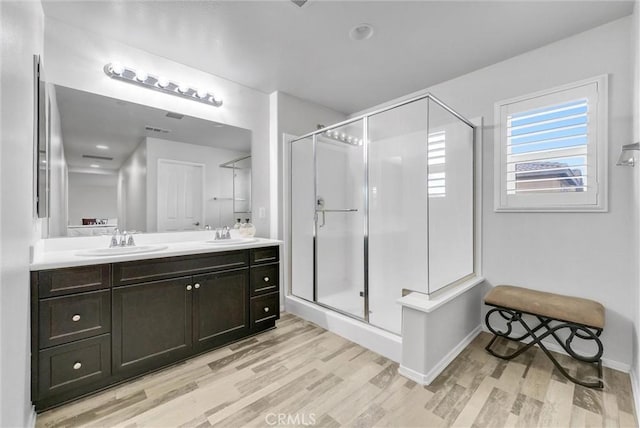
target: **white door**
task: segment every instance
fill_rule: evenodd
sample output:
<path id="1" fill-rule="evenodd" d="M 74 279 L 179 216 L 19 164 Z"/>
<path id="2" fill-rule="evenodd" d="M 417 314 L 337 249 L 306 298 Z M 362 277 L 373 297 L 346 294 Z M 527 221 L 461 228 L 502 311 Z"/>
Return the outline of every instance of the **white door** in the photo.
<path id="1" fill-rule="evenodd" d="M 204 165 L 164 160 L 158 160 L 158 197 L 157 201 L 158 219 L 158 232 L 193 230 L 201 229 L 204 216 L 203 210 L 204 192 L 203 180 L 204 176 Z"/>

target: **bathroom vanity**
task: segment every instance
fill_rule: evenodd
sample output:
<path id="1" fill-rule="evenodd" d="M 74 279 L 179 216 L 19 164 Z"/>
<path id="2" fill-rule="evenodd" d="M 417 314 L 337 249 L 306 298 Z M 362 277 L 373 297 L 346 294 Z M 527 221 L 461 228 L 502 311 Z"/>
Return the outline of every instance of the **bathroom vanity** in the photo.
<path id="1" fill-rule="evenodd" d="M 32 372 L 32 398 L 37 410 L 41 411 L 123 381 L 172 364 L 198 354 L 274 327 L 279 315 L 279 286 L 280 270 L 278 241 L 260 240 L 249 246 L 213 247 L 204 245 L 170 247 L 165 251 L 121 257 L 84 258 L 54 254 L 39 263 L 32 264 L 31 280 Z"/>

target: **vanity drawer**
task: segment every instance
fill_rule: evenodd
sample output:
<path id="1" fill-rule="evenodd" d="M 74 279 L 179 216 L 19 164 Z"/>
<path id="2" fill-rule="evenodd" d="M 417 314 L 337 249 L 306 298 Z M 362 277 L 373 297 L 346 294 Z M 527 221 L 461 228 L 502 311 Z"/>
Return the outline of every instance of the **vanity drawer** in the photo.
<path id="1" fill-rule="evenodd" d="M 279 293 L 274 293 L 265 295 L 251 299 L 250 317 L 251 327 L 259 327 L 261 323 L 271 320 L 275 320 L 280 318 L 279 309 Z"/>
<path id="2" fill-rule="evenodd" d="M 40 271 L 37 274 L 39 298 L 58 296 L 107 288 L 110 286 L 110 267 L 107 263 L 102 265 L 96 265 Z"/>
<path id="3" fill-rule="evenodd" d="M 253 267 L 251 269 L 251 294 L 252 296 L 278 292 L 279 290 L 279 271 L 280 265 L 277 263 L 273 264 Z"/>
<path id="4" fill-rule="evenodd" d="M 194 256 L 174 257 L 118 263 L 113 265 L 114 286 L 125 285 L 171 278 L 194 274 L 223 270 L 235 269 L 249 266 L 248 251 L 233 251 Z"/>
<path id="5" fill-rule="evenodd" d="M 111 294 L 109 290 L 66 296 L 39 300 L 39 349 L 45 348 L 110 332 L 111 316 Z"/>
<path id="6" fill-rule="evenodd" d="M 270 247 L 255 248 L 250 250 L 250 259 L 252 265 L 259 264 L 271 263 L 279 261 L 279 246 L 272 246 Z"/>
<path id="7" fill-rule="evenodd" d="M 97 382 L 111 375 L 111 337 L 109 333 L 98 337 L 83 340 L 47 349 L 39 352 L 39 397 L 43 397 L 68 391 L 81 392 Z"/>

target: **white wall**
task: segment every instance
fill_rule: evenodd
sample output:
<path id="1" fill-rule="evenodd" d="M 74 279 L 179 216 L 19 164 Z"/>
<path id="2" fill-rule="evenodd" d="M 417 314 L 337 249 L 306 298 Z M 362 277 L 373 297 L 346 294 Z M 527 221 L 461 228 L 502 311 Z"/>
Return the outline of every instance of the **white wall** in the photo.
<path id="1" fill-rule="evenodd" d="M 257 214 L 253 220 L 259 236 L 268 237 L 270 232 L 270 184 L 269 95 L 147 52 L 71 26 L 50 18 L 45 18 L 45 47 L 47 54 L 47 74 L 52 83 L 105 96 L 112 97 L 165 110 L 252 130 L 252 170 L 253 210 L 259 212 L 262 207 L 265 215 L 262 219 Z M 144 69 L 151 73 L 162 74 L 173 80 L 185 81 L 196 87 L 210 88 L 223 99 L 224 105 L 219 108 L 135 86 L 109 78 L 103 71 L 104 65 L 116 60 L 125 65 Z"/>
<path id="2" fill-rule="evenodd" d="M 483 130 L 484 149 L 483 156 L 483 272 L 489 285 L 510 284 L 599 300 L 606 308 L 606 327 L 602 337 L 605 347 L 604 357 L 629 367 L 632 360 L 632 328 L 637 303 L 628 297 L 636 294 L 637 280 L 636 267 L 632 260 L 638 260 L 635 239 L 630 235 L 629 226 L 635 219 L 632 198 L 632 169 L 614 167 L 621 146 L 632 141 L 631 17 L 618 20 L 432 87 L 427 89 L 467 118 L 483 116 L 486 124 Z M 493 211 L 493 180 L 494 102 L 599 75 L 609 73 L 609 213 L 497 213 Z"/>
<path id="3" fill-rule="evenodd" d="M 90 218 L 103 219 L 116 218 L 118 215 L 118 196 L 117 191 L 118 181 L 118 177 L 115 173 L 111 174 L 106 174 L 74 172 L 69 172 L 68 176 L 69 194 L 68 204 L 69 210 L 69 225 L 82 225 L 82 218 Z"/>
<path id="4" fill-rule="evenodd" d="M 68 183 L 67 176 L 68 170 L 64 151 L 60 117 L 54 85 L 47 84 L 48 105 L 46 106 L 50 129 L 49 158 L 49 198 L 48 236 L 54 237 L 61 236 L 66 236 L 66 228 L 68 221 L 68 210 L 67 197 Z"/>
<path id="5" fill-rule="evenodd" d="M 634 174 L 633 183 L 634 187 L 633 198 L 635 207 L 633 224 L 635 225 L 635 244 L 637 253 L 635 261 L 636 269 L 636 284 L 634 296 L 635 308 L 633 344 L 632 382 L 634 389 L 636 408 L 638 410 L 640 403 L 640 386 L 639 382 L 640 368 L 640 276 L 640 233 L 640 167 L 636 166 L 634 169 Z M 632 142 L 636 142 L 640 141 L 640 1 L 636 0 L 632 17 L 632 30 L 631 39 L 633 67 L 633 138 Z M 636 162 L 640 162 L 640 154 L 636 154 Z"/>
<path id="6" fill-rule="evenodd" d="M 0 121 L 0 350 L 0 427 L 18 427 L 33 426 L 35 418 L 30 401 L 30 318 L 29 247 L 34 229 L 33 208 L 33 122 L 34 118 L 32 59 L 33 54 L 42 53 L 43 15 L 40 2 L 0 2 Z"/>
<path id="7" fill-rule="evenodd" d="M 147 163 L 146 140 L 143 140 L 137 147 L 131 155 L 123 164 L 119 171 L 118 178 L 118 226 L 121 230 L 136 231 L 147 231 Z"/>
<path id="8" fill-rule="evenodd" d="M 157 172 L 159 159 L 164 159 L 205 164 L 205 185 L 204 189 L 205 195 L 205 217 L 203 226 L 208 225 L 215 227 L 228 226 L 232 227 L 235 222 L 233 218 L 231 205 L 230 201 L 212 201 L 212 197 L 225 198 L 232 198 L 232 170 L 218 167 L 220 164 L 247 154 L 243 152 L 233 151 L 154 138 L 146 138 L 147 156 L 147 231 L 152 232 L 157 231 Z"/>

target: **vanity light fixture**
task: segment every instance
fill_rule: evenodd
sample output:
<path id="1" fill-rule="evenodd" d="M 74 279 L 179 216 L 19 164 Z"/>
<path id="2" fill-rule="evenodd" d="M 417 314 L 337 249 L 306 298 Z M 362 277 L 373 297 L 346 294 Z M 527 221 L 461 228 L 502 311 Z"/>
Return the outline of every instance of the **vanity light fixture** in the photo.
<path id="1" fill-rule="evenodd" d="M 134 84 L 165 93 L 182 97 L 217 107 L 222 106 L 222 101 L 209 91 L 194 88 L 182 83 L 177 83 L 166 78 L 153 75 L 142 70 L 138 70 L 124 66 L 116 62 L 105 64 L 103 71 L 111 78 Z"/>
<path id="2" fill-rule="evenodd" d="M 339 132 L 335 130 L 330 130 L 323 133 L 323 135 L 334 140 L 357 146 L 362 145 L 363 140 L 353 136 L 345 134 L 344 132 Z"/>
<path id="3" fill-rule="evenodd" d="M 635 166 L 635 151 L 640 151 L 640 142 L 635 142 L 637 143 L 627 144 L 622 146 L 622 150 L 617 162 L 616 165 L 621 166 L 631 166 L 631 167 Z"/>

